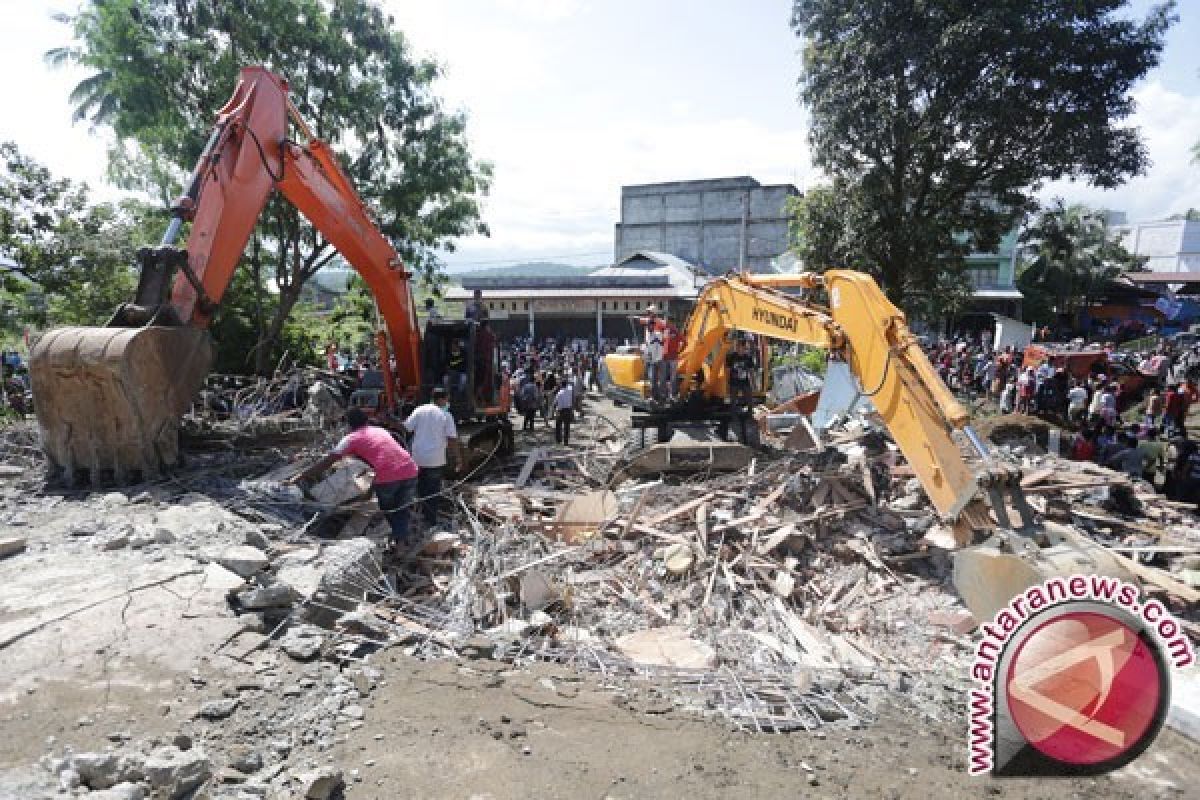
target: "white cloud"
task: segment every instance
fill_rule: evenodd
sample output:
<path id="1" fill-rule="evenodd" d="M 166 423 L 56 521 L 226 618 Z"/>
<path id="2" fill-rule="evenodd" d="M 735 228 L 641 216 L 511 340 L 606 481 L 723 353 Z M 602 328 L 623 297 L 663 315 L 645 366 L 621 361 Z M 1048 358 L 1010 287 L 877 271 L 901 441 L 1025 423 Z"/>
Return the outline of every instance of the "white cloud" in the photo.
<path id="1" fill-rule="evenodd" d="M 1159 81 L 1151 81 L 1134 92 L 1137 108 L 1131 123 L 1141 129 L 1152 164 L 1146 175 L 1132 179 L 1122 187 L 1107 191 L 1081 184 L 1062 181 L 1048 185 L 1039 195 L 1045 201 L 1061 196 L 1067 201 L 1127 212 L 1130 221 L 1148 221 L 1200 207 L 1200 164 L 1193 163 L 1191 149 L 1200 139 L 1200 95 L 1189 96 L 1167 89 Z"/>
<path id="2" fill-rule="evenodd" d="M 766 183 L 792 182 L 803 186 L 812 174 L 803 127 L 776 130 L 747 119 L 721 119 L 704 122 L 613 116 L 599 122 L 575 121 L 540 135 L 518 129 L 499 132 L 499 137 L 488 137 L 496 156 L 496 184 L 487 208 L 492 239 L 473 238 L 463 243 L 464 255 L 454 261 L 476 257 L 480 254 L 530 251 L 556 254 L 612 248 L 613 226 L 619 217 L 620 187 L 624 184 L 748 175 Z"/>
<path id="3" fill-rule="evenodd" d="M 497 6 L 503 11 L 538 21 L 558 21 L 574 15 L 582 9 L 584 4 L 579 0 L 495 0 Z"/>

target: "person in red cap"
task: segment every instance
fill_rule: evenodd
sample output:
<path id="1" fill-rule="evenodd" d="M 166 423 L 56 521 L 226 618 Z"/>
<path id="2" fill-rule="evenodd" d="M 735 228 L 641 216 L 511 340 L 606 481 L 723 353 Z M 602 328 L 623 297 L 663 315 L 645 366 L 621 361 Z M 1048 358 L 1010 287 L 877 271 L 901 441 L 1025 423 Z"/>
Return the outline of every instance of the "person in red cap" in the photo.
<path id="1" fill-rule="evenodd" d="M 643 359 L 646 379 L 649 383 L 652 396 L 658 400 L 664 397 L 663 387 L 666 382 L 666 371 L 663 364 L 664 350 L 664 341 L 667 328 L 666 322 L 658 316 L 658 309 L 653 303 L 646 307 L 646 316 L 636 318 L 637 322 L 645 327 L 645 339 L 643 347 Z"/>

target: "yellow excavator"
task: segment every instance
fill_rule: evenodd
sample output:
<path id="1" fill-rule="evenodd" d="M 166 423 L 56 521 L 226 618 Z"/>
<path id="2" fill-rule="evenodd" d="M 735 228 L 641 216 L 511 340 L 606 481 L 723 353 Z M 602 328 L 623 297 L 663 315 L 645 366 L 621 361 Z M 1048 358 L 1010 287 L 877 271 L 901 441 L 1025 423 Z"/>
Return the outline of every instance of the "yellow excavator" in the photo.
<path id="1" fill-rule="evenodd" d="M 828 351 L 831 362 L 853 374 L 859 394 L 869 398 L 941 517 L 962 530 L 987 530 L 996 526 L 1009 528 L 1032 524 L 1032 512 L 1019 491 L 1020 473 L 995 459 L 984 441 L 968 426 L 969 414 L 942 382 L 906 323 L 905 315 L 889 301 L 871 276 L 851 270 L 831 270 L 823 273 L 757 274 L 735 273 L 706 283 L 682 332 L 682 348 L 677 364 L 679 399 L 663 400 L 652 391 L 640 352 L 607 354 L 601 372 L 601 381 L 610 398 L 633 405 L 633 430 L 650 433 L 646 440 L 669 441 L 676 428 L 711 426 L 721 441 L 732 431 L 744 445 L 757 445 L 758 428 L 749 403 L 731 402 L 726 357 L 740 334 L 808 345 Z M 969 463 L 952 434 L 958 430 L 978 456 L 978 465 Z M 823 291 L 828 306 L 783 290 Z M 1007 511 L 1010 503 L 1021 519 L 1014 526 Z M 989 520 L 989 503 L 998 522 Z"/>

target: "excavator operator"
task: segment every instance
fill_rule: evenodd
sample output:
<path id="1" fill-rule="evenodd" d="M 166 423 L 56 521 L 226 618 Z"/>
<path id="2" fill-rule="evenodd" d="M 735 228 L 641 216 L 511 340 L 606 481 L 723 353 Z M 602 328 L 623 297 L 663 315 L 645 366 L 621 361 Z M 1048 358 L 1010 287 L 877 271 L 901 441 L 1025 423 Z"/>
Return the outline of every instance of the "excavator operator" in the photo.
<path id="1" fill-rule="evenodd" d="M 454 338 L 451 342 L 451 350 L 447 358 L 447 370 L 446 379 L 449 390 L 456 399 L 461 399 L 466 390 L 468 376 L 467 371 L 468 367 L 466 354 L 463 350 L 461 341 Z"/>
<path id="2" fill-rule="evenodd" d="M 728 374 L 729 395 L 731 404 L 738 406 L 749 406 L 753 399 L 753 388 L 754 360 L 748 351 L 747 342 L 744 337 L 738 336 L 734 350 L 726 355 L 725 363 Z"/>

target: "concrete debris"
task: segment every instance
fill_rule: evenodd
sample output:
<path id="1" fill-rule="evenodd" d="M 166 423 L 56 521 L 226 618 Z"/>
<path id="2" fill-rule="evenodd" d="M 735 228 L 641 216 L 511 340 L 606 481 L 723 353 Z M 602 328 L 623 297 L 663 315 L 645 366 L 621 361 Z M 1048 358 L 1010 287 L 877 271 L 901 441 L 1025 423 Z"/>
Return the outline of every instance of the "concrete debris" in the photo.
<path id="1" fill-rule="evenodd" d="M 73 769 L 79 773 L 82 783 L 90 789 L 106 789 L 115 785 L 118 779 L 118 760 L 116 755 L 110 752 L 104 753 L 81 753 L 73 755 L 70 760 Z"/>
<path id="2" fill-rule="evenodd" d="M 24 552 L 27 546 L 27 539 L 22 537 L 7 537 L 0 539 L 0 558 L 4 558 Z"/>
<path id="3" fill-rule="evenodd" d="M 238 698 L 223 698 L 209 701 L 203 704 L 198 710 L 196 716 L 212 721 L 225 719 L 233 714 L 237 708 L 240 702 Z"/>
<path id="4" fill-rule="evenodd" d="M 308 493 L 316 502 L 328 506 L 337 506 L 365 496 L 370 490 L 373 473 L 363 462 L 352 459 L 348 459 L 341 462 L 330 471 L 326 477 L 308 489 Z"/>
<path id="5" fill-rule="evenodd" d="M 304 662 L 313 660 L 320 652 L 325 640 L 325 630 L 313 625 L 301 625 L 288 630 L 279 643 L 282 650 L 293 659 Z"/>
<path id="6" fill-rule="evenodd" d="M 204 750 L 194 749 L 182 751 L 172 746 L 164 746 L 155 750 L 145 761 L 145 776 L 154 791 L 169 800 L 177 800 L 184 797 L 208 780 L 212 773 L 212 765 Z"/>
<path id="7" fill-rule="evenodd" d="M 90 792 L 87 796 L 88 800 L 145 800 L 146 796 L 145 792 L 141 785 L 134 783 L 121 783 L 102 791 Z"/>
<path id="8" fill-rule="evenodd" d="M 637 664 L 692 669 L 710 669 L 716 666 L 717 660 L 716 652 L 704 642 L 689 638 L 688 631 L 675 625 L 640 631 L 615 639 L 616 648 Z"/>
<path id="9" fill-rule="evenodd" d="M 269 560 L 263 551 L 248 545 L 238 545 L 226 549 L 214 559 L 220 565 L 244 578 L 250 577 L 265 568 Z"/>
<path id="10" fill-rule="evenodd" d="M 302 774 L 297 777 L 304 800 L 330 800 L 345 784 L 342 770 L 328 767 L 323 767 L 315 771 Z"/>
<path id="11" fill-rule="evenodd" d="M 272 585 L 250 588 L 236 593 L 236 600 L 241 607 L 252 610 L 261 609 L 286 608 L 292 607 L 298 596 L 291 586 L 283 584 L 274 584 Z"/>
<path id="12" fill-rule="evenodd" d="M 244 578 L 237 574 L 216 563 L 211 563 L 206 566 L 204 574 L 204 588 L 222 591 L 242 588 L 245 584 Z"/>

